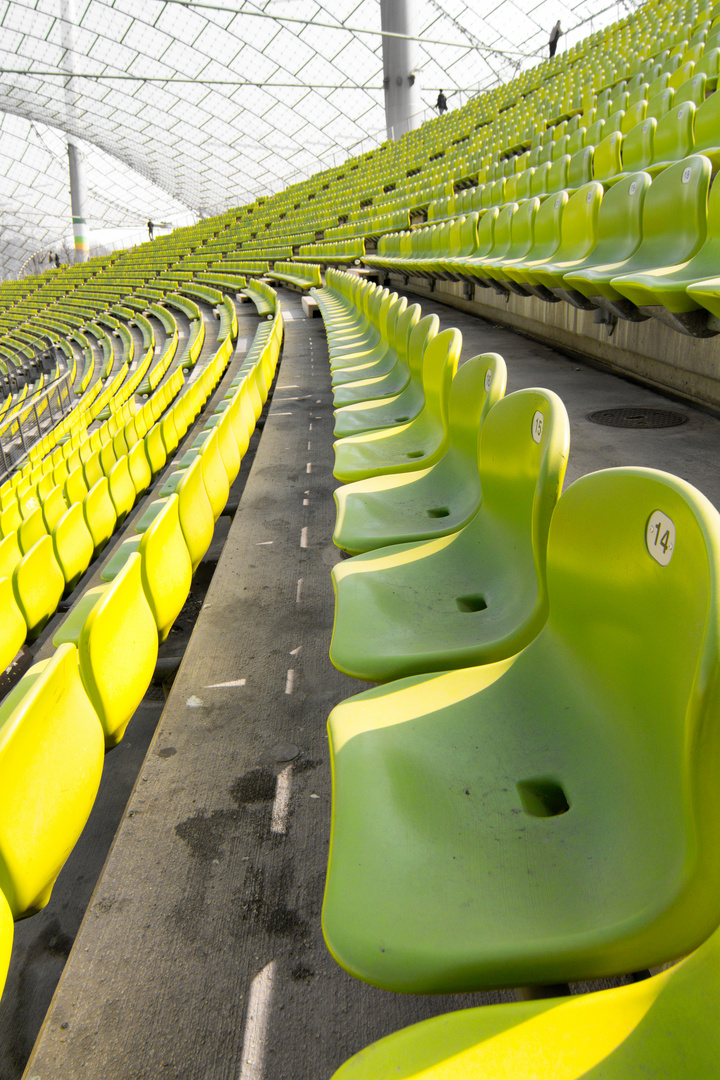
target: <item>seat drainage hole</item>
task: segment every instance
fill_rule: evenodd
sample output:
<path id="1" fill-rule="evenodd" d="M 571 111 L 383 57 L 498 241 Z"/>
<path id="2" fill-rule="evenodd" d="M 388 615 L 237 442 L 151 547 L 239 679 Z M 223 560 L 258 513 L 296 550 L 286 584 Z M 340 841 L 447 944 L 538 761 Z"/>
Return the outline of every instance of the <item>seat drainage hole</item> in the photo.
<path id="1" fill-rule="evenodd" d="M 410 416 L 398 416 L 400 417 L 395 417 L 394 420 L 397 423 L 406 422 L 410 420 Z"/>
<path id="2" fill-rule="evenodd" d="M 559 816 L 567 812 L 571 808 L 561 785 L 552 779 L 545 777 L 540 777 L 518 782 L 517 787 L 523 808 L 529 816 L 538 817 L 548 817 Z"/>
<path id="3" fill-rule="evenodd" d="M 407 452 L 406 457 L 414 459 L 421 458 L 424 456 L 423 451 L 417 450 L 413 451 Z"/>
<path id="4" fill-rule="evenodd" d="M 450 512 L 450 508 L 445 506 L 439 506 L 427 510 L 428 516 L 432 518 L 444 518 L 449 516 Z"/>
<path id="5" fill-rule="evenodd" d="M 479 595 L 471 595 L 460 597 L 456 597 L 456 603 L 459 610 L 464 613 L 469 613 L 482 611 L 487 608 L 487 604 L 484 598 Z"/>

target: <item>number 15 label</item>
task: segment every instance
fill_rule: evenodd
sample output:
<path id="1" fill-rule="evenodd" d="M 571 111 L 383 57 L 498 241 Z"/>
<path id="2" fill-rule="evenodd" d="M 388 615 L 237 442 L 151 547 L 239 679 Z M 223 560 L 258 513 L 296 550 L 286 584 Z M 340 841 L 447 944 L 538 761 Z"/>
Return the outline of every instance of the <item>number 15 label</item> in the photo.
<path id="1" fill-rule="evenodd" d="M 649 553 L 659 564 L 664 566 L 668 565 L 673 555 L 675 542 L 675 527 L 673 521 L 661 511 L 656 510 L 649 519 L 646 530 L 646 541 Z"/>

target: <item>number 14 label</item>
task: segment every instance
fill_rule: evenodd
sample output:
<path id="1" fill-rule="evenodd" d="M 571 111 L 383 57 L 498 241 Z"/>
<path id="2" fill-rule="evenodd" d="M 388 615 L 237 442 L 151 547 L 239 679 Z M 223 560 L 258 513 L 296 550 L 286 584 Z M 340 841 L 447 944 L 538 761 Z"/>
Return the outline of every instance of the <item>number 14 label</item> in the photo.
<path id="1" fill-rule="evenodd" d="M 668 565 L 673 555 L 675 542 L 675 527 L 673 521 L 661 511 L 656 510 L 649 519 L 646 530 L 646 541 L 649 553 L 659 564 L 664 566 Z"/>

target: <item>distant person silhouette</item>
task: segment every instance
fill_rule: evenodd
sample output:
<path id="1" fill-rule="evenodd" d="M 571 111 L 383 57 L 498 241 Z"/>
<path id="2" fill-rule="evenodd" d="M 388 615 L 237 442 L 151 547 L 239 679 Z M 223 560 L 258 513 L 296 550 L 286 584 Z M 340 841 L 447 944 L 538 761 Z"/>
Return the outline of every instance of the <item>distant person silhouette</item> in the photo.
<path id="1" fill-rule="evenodd" d="M 442 90 L 440 90 L 437 97 L 436 106 L 440 115 L 447 111 L 447 103 L 446 98 Z"/>
<path id="2" fill-rule="evenodd" d="M 561 22 L 559 19 L 551 31 L 549 41 L 549 57 L 551 58 L 555 55 L 559 39 L 563 32 L 561 28 Z"/>
<path id="3" fill-rule="evenodd" d="M 56 268 L 60 269 L 60 261 L 59 257 L 57 253 L 55 253 L 54 256 L 54 260 Z"/>
<path id="4" fill-rule="evenodd" d="M 147 227 L 150 241 L 154 240 L 154 224 L 151 219 L 147 221 Z"/>

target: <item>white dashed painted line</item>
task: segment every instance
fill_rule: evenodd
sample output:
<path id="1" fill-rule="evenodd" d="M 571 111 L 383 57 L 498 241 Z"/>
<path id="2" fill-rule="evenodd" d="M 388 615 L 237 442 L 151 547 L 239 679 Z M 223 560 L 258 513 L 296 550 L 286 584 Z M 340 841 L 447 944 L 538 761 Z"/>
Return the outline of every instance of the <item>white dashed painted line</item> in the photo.
<path id="1" fill-rule="evenodd" d="M 312 463 L 308 461 L 306 468 L 306 473 L 309 474 L 312 472 Z"/>
<path id="2" fill-rule="evenodd" d="M 292 765 L 290 764 L 278 774 L 276 781 L 276 792 L 272 807 L 271 826 L 271 832 L 278 834 L 285 834 L 287 829 L 287 820 L 290 800 Z"/>
<path id="3" fill-rule="evenodd" d="M 287 673 L 286 680 L 285 694 L 289 695 L 293 692 L 295 676 L 295 669 L 288 669 Z"/>
<path id="4" fill-rule="evenodd" d="M 246 678 L 242 678 L 236 680 L 214 684 L 209 684 L 203 687 L 203 689 L 214 688 L 226 688 L 241 687 L 246 685 Z"/>
<path id="5" fill-rule="evenodd" d="M 302 587 L 303 585 L 303 578 L 299 578 L 297 582 L 296 599 L 296 604 L 300 603 Z"/>
<path id="6" fill-rule="evenodd" d="M 276 967 L 274 959 L 264 967 L 252 981 L 250 989 L 243 1042 L 241 1065 L 238 1080 L 263 1080 L 265 1073 L 265 1052 L 269 1022 L 270 1010 Z"/>
<path id="7" fill-rule="evenodd" d="M 303 550 L 307 548 L 308 540 L 308 526 L 303 526 L 301 532 L 300 542 L 300 546 Z"/>

